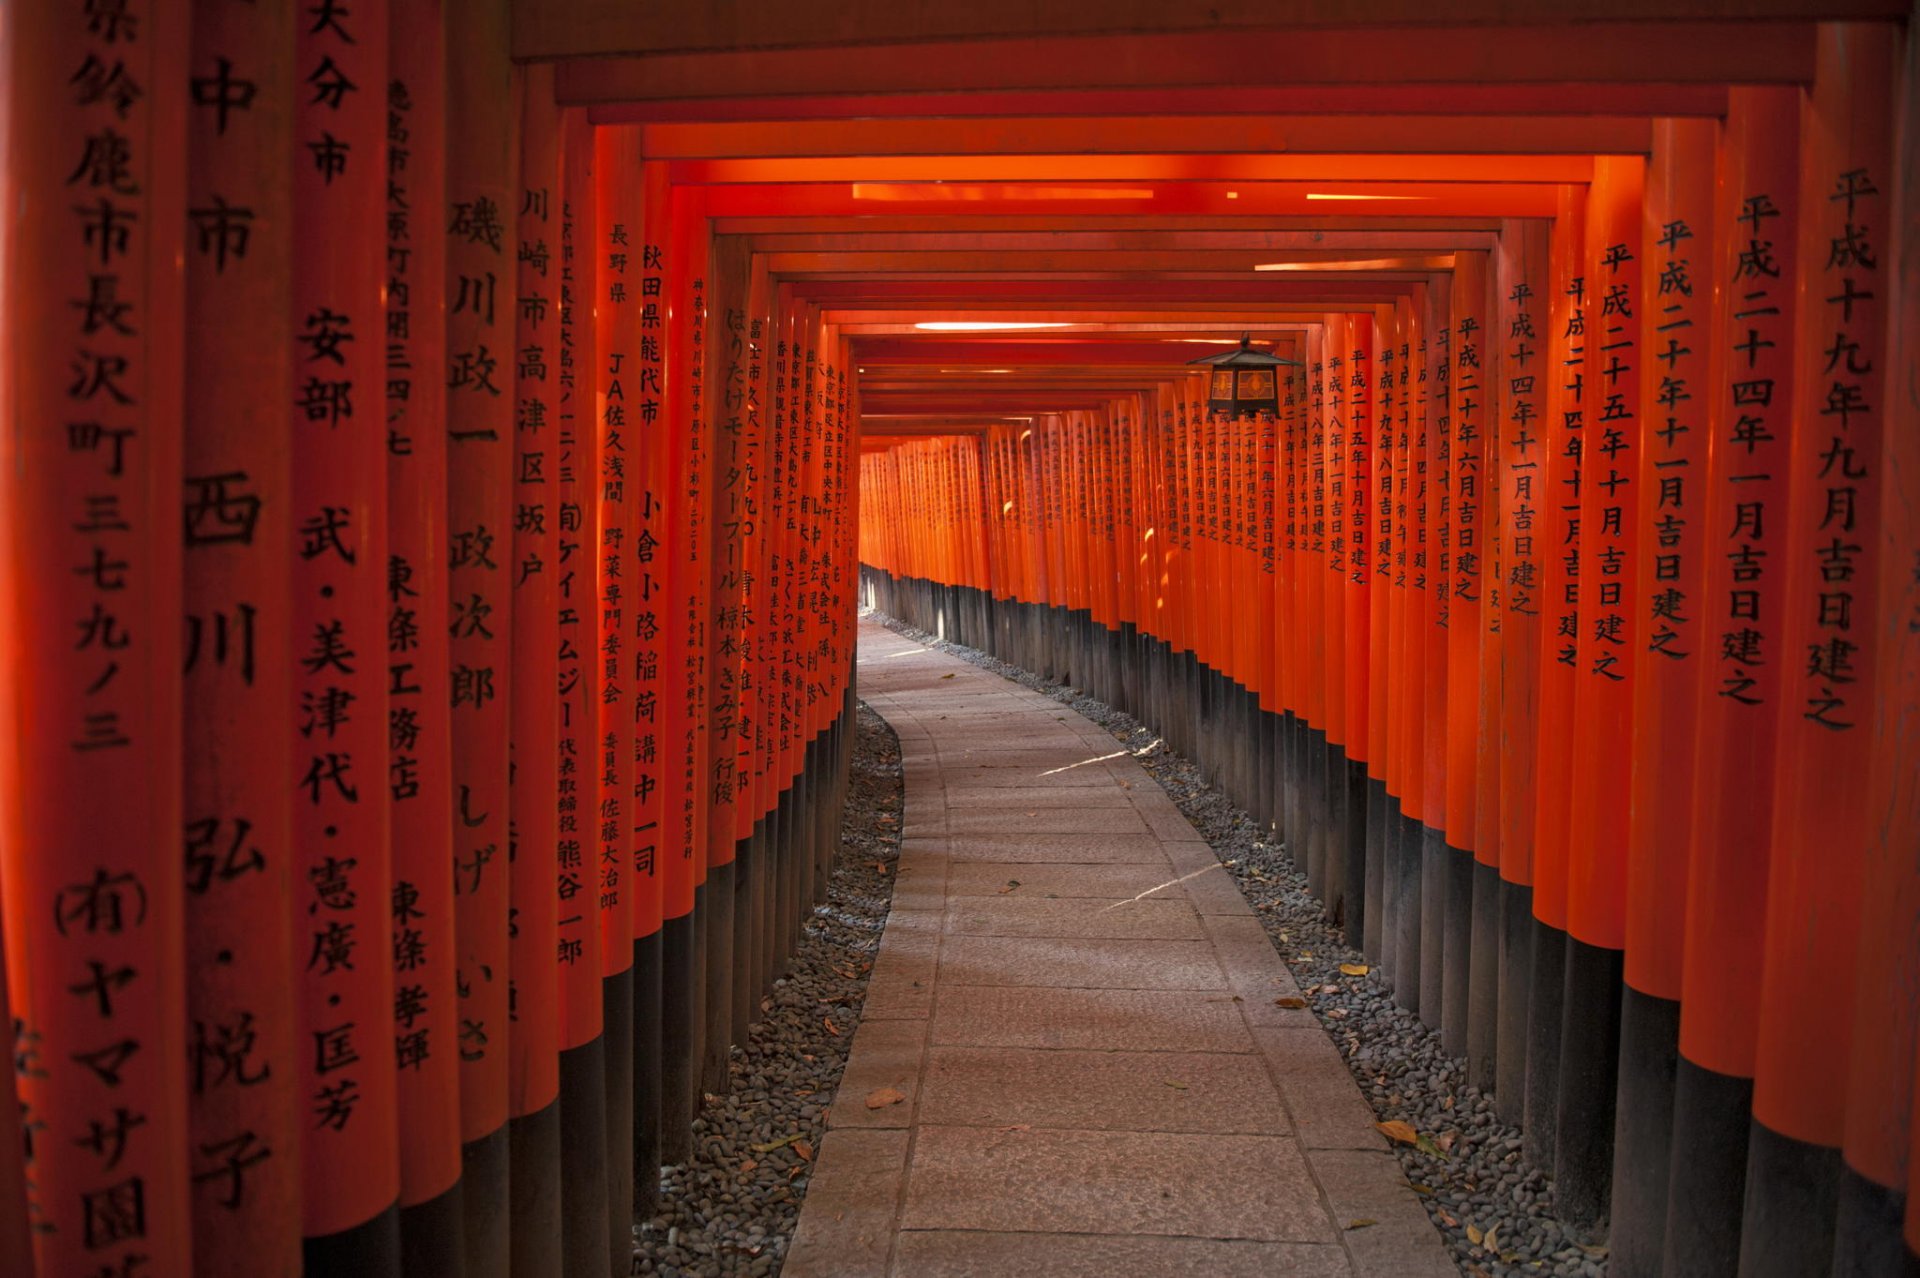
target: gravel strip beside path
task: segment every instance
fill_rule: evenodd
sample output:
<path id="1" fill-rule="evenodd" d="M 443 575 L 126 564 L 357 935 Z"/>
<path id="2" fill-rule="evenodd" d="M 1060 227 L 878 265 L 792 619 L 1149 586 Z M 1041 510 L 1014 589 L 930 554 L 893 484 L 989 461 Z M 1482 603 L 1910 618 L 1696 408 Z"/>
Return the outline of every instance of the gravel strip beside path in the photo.
<path id="1" fill-rule="evenodd" d="M 891 905 L 903 810 L 903 777 L 898 739 L 881 717 L 860 703 L 841 843 L 830 874 L 828 901 L 809 917 L 791 970 L 762 1001 L 762 1017 L 751 1026 L 747 1045 L 731 1049 L 731 1091 L 724 1097 L 709 1096 L 694 1129 L 694 1157 L 688 1165 L 663 1168 L 661 1211 L 637 1225 L 631 1274 L 683 1278 L 777 1274 L 791 1242 L 825 1123 L 860 1017 L 874 956 Z"/>
<path id="2" fill-rule="evenodd" d="M 890 629 L 1050 697 L 1110 731 L 1160 784 L 1234 877 L 1381 1121 L 1404 1121 L 1426 1139 L 1427 1148 L 1395 1145 L 1396 1154 L 1464 1275 L 1604 1278 L 1607 1252 L 1553 1217 L 1551 1179 L 1521 1157 L 1521 1131 L 1496 1119 L 1491 1098 L 1465 1083 L 1465 1063 L 1444 1053 L 1438 1035 L 1393 1002 L 1389 988 L 1378 975 L 1349 976 L 1339 968 L 1368 962 L 1330 927 L 1286 848 L 1201 778 L 1199 769 L 1137 720 L 1073 688 L 1064 687 L 976 650 L 942 640 L 884 615 L 872 614 Z"/>

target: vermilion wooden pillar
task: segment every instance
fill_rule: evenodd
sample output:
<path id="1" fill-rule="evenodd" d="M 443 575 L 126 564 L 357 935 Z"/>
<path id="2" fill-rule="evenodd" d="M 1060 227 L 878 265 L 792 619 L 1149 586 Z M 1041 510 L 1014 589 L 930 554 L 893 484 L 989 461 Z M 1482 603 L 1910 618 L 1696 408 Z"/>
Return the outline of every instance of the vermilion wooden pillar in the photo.
<path id="1" fill-rule="evenodd" d="M 1455 500 L 1450 396 L 1453 340 L 1448 282 L 1442 278 L 1426 286 L 1424 304 L 1427 358 L 1425 453 L 1427 500 L 1423 514 L 1428 549 L 1429 587 L 1424 632 L 1420 637 L 1425 669 L 1423 688 L 1423 825 L 1421 833 L 1422 915 L 1419 1013 L 1424 1023 L 1443 1034 L 1443 1044 L 1450 1055 L 1464 1055 L 1464 1018 L 1458 1019 L 1451 1039 L 1446 1035 L 1449 969 L 1446 959 L 1449 941 L 1447 914 L 1450 865 L 1445 842 L 1451 759 L 1447 755 L 1449 672 L 1448 628 L 1451 616 L 1454 572 L 1451 527 Z M 1460 951 L 1459 928 L 1453 928 L 1453 947 Z"/>
<path id="2" fill-rule="evenodd" d="M 1551 1165 L 1555 1158 L 1566 939 L 1569 825 L 1568 812 L 1573 764 L 1572 719 L 1579 630 L 1580 495 L 1584 476 L 1585 415 L 1588 405 L 1586 279 L 1581 261 L 1587 200 L 1584 188 L 1562 187 L 1549 237 L 1548 342 L 1542 561 L 1542 617 L 1534 838 L 1534 946 L 1528 1034 L 1528 1075 L 1524 1131 L 1526 1157 L 1537 1166 Z"/>
<path id="3" fill-rule="evenodd" d="M 459 1066 L 451 790 L 452 711 L 444 691 L 449 685 L 448 590 L 446 320 L 446 242 L 439 216 L 445 200 L 445 13 L 440 0 L 394 0 L 390 13 L 391 49 L 387 112 L 385 381 L 388 555 L 385 580 L 390 816 L 394 869 L 390 930 L 395 993 L 392 1014 L 401 1169 L 400 1215 L 403 1273 L 456 1275 L 464 1270 L 464 1227 L 460 1179 Z"/>
<path id="4" fill-rule="evenodd" d="M 1563 1009 L 1559 1117 L 1555 1164 L 1557 1209 L 1571 1222 L 1591 1223 L 1605 1216 L 1610 1189 L 1626 872 L 1627 795 L 1633 675 L 1641 659 L 1643 617 L 1633 603 L 1637 596 L 1638 483 L 1641 436 L 1639 388 L 1644 369 L 1641 206 L 1645 163 L 1637 157 L 1597 157 L 1586 228 L 1587 368 L 1586 417 L 1580 509 L 1579 602 L 1573 724 L 1575 754 L 1569 800 L 1567 1006 Z"/>
<path id="5" fill-rule="evenodd" d="M 1773 771 L 1785 660 L 1770 660 L 1760 625 L 1782 616 L 1784 525 L 1796 299 L 1787 285 L 1798 256 L 1797 90 L 1734 89 L 1721 141 L 1720 178 L 1710 234 L 1700 234 L 1692 262 L 1710 253 L 1717 303 L 1708 336 L 1712 398 L 1705 414 L 1711 434 L 1701 492 L 1703 630 L 1711 641 L 1696 693 L 1698 719 L 1681 987 L 1680 1056 L 1676 1071 L 1668 1217 L 1663 1251 L 1668 1265 L 1709 1274 L 1733 1272 L 1738 1256 L 1771 822 L 1775 791 L 1751 782 Z"/>
<path id="6" fill-rule="evenodd" d="M 6 313 L 0 377 L 0 622 L 0 705 L 10 725 L 0 749 L 0 865 L 21 1126 L 33 1139 L 26 1174 L 38 1272 L 55 1275 L 145 1263 L 179 1273 L 190 1271 L 186 1000 L 182 971 L 180 635 L 181 619 L 181 262 L 185 187 L 187 28 L 184 15 L 136 2 L 103 23 L 78 5 L 36 5 L 6 14 L 6 93 L 10 100 L 7 144 Z M 88 142 L 111 133 L 126 141 L 124 153 Z"/>
<path id="7" fill-rule="evenodd" d="M 1708 661 L 1705 576 L 1709 527 L 1706 470 L 1709 442 L 1720 429 L 1709 371 L 1723 340 L 1714 308 L 1714 169 L 1718 128 L 1710 119 L 1657 122 L 1644 202 L 1640 286 L 1645 344 L 1640 385 L 1638 473 L 1640 536 L 1636 569 L 1644 655 L 1633 687 L 1622 1023 L 1613 1181 L 1613 1255 L 1623 1274 L 1659 1274 L 1665 1224 L 1692 807 L 1699 682 Z"/>
<path id="8" fill-rule="evenodd" d="M 1883 1007 L 1881 989 L 1913 989 L 1919 939 L 1910 925 L 1920 887 L 1911 851 L 1920 841 L 1920 788 L 1912 784 L 1920 748 L 1920 579 L 1909 568 L 1920 561 L 1920 508 L 1893 495 L 1920 492 L 1920 426 L 1914 401 L 1897 396 L 1889 401 L 1884 438 L 1879 597 L 1881 646 L 1862 933 L 1855 1016 L 1863 1025 L 1871 1019 L 1859 1009 L 1870 1002 Z M 1850 1082 L 1846 1164 L 1850 1171 L 1892 1192 L 1882 1195 L 1843 1194 L 1835 1259 L 1854 1255 L 1876 1263 L 1901 1241 L 1899 1222 L 1864 1232 L 1880 1244 L 1855 1251 L 1849 1241 L 1858 1202 L 1877 1200 L 1898 1213 L 1903 1195 L 1909 1266 L 1920 1252 L 1920 1200 L 1910 1187 L 1920 1168 L 1909 1141 L 1920 1141 L 1912 1082 L 1898 1066 L 1903 1052 L 1912 1054 L 1914 1002 L 1886 1011 L 1889 1032 L 1869 1039 L 1856 1055 Z M 1920 369 L 1920 243 L 1907 236 L 1897 250 L 1888 244 L 1890 285 L 1899 304 L 1888 311 L 1885 346 L 1889 385 L 1914 385 Z M 1914 173 L 1920 153 L 1920 65 L 1920 44 L 1909 34 L 1896 102 L 1898 129 L 1897 172 Z M 1894 199 L 1894 222 L 1911 221 L 1916 195 L 1910 187 Z"/>
<path id="9" fill-rule="evenodd" d="M 1501 318 L 1495 339 L 1500 351 L 1499 501 L 1502 566 L 1497 580 L 1501 606 L 1498 831 L 1501 888 L 1496 1105 L 1502 1120 L 1518 1125 L 1524 1120 L 1534 939 L 1532 891 L 1542 624 L 1547 609 L 1542 572 L 1550 547 L 1547 436 L 1547 389 L 1557 371 L 1549 364 L 1548 223 L 1532 219 L 1504 222 L 1495 262 L 1495 307 Z"/>
<path id="10" fill-rule="evenodd" d="M 297 699 L 292 775 L 295 810 L 294 956 L 302 974 L 298 1057 L 305 1150 L 303 1178 L 307 1271 L 398 1272 L 396 1078 L 389 1047 L 395 985 L 390 964 L 375 960 L 391 933 L 387 669 L 377 658 L 387 622 L 386 450 L 382 291 L 385 279 L 386 122 L 389 33 L 387 5 L 368 4 L 317 23 L 297 22 L 294 75 L 317 89 L 298 98 L 294 145 L 293 382 L 289 406 L 293 435 L 293 637 Z"/>
<path id="11" fill-rule="evenodd" d="M 1911 230 L 1895 222 L 1891 156 L 1896 38 L 1885 26 L 1822 24 L 1813 87 L 1802 99 L 1799 278 L 1801 309 L 1790 441 L 1784 460 L 1791 494 L 1783 542 L 1784 588 L 1776 633 L 1783 662 L 1775 803 L 1742 1263 L 1758 1272 L 1783 1274 L 1829 1263 L 1849 1097 L 1833 1081 L 1850 1077 L 1863 1038 L 1880 1031 L 1877 1016 L 1857 1023 L 1853 1006 L 1827 1004 L 1821 1034 L 1807 1034 L 1801 1017 L 1827 990 L 1817 973 L 1854 968 L 1859 942 L 1879 639 L 1875 628 L 1882 460 L 1889 396 L 1911 393 L 1887 382 L 1889 257 L 1896 239 Z"/>
<path id="12" fill-rule="evenodd" d="M 1491 959 L 1493 884 L 1498 880 L 1491 852 L 1480 848 L 1481 724 L 1483 705 L 1498 699 L 1498 687 L 1482 688 L 1483 609 L 1490 493 L 1485 441 L 1497 432 L 1489 407 L 1493 392 L 1490 375 L 1498 350 L 1489 343 L 1489 262 L 1484 252 L 1456 253 L 1449 298 L 1449 388 L 1450 502 L 1446 544 L 1450 552 L 1446 654 L 1448 688 L 1446 830 L 1447 848 L 1445 1036 L 1450 1051 L 1469 1058 L 1468 1081 L 1490 1090 L 1493 1080 L 1494 986 L 1487 985 L 1482 959 Z"/>
<path id="13" fill-rule="evenodd" d="M 195 110 L 188 116 L 187 203 L 193 222 L 217 233 L 192 243 L 186 258 L 184 493 L 185 713 L 182 726 L 187 905 L 185 922 L 194 1272 L 212 1275 L 296 1274 L 299 1270 L 300 1128 L 294 1009 L 287 996 L 293 980 L 292 800 L 287 785 L 294 733 L 288 573 L 293 425 L 283 408 L 291 388 L 290 297 L 293 30 L 290 15 L 226 5 L 195 5 L 189 75 L 216 80 L 223 64 L 256 88 L 246 111 Z M 255 1035 L 250 1072 L 212 1068 L 200 1045 L 239 1031 Z M 246 209 L 245 240 L 221 239 L 222 209 Z"/>
<path id="14" fill-rule="evenodd" d="M 448 24 L 447 116 L 448 162 L 443 224 L 447 242 L 447 326 L 450 694 L 453 728 L 454 881 L 457 904 L 459 1033 L 467 1266 L 469 1274 L 506 1274 L 510 1252 L 508 1096 L 510 1017 L 510 714 L 512 677 L 514 280 L 516 191 L 506 3 L 484 0 Z"/>
<path id="15" fill-rule="evenodd" d="M 558 600 L 556 674 L 558 709 L 554 862 L 559 1013 L 562 1207 L 561 1263 L 567 1278 L 598 1278 L 620 1260 L 609 1226 L 609 1148 L 616 1143 L 608 1119 L 607 1073 L 613 1045 L 603 1033 L 603 941 L 597 884 L 599 783 L 598 506 L 601 480 L 595 309 L 596 201 L 593 129 L 581 107 L 562 111 L 562 191 L 557 240 L 548 239 L 558 307 L 552 360 L 554 433 L 551 474 L 557 486 L 555 569 Z M 622 1149 L 631 1143 L 631 1120 L 622 1128 Z"/>
<path id="16" fill-rule="evenodd" d="M 515 74 L 518 126 L 513 405 L 511 578 L 513 675 L 510 700 L 510 970 L 508 1111 L 511 1122 L 511 1271 L 528 1276 L 561 1273 L 562 1203 L 558 1055 L 559 1014 L 557 896 L 548 853 L 557 840 L 557 779 L 552 766 L 558 742 L 558 553 L 557 398 L 558 276 L 552 256 L 561 226 L 560 118 L 553 98 L 551 64 L 537 64 Z"/>
<path id="17" fill-rule="evenodd" d="M 661 397 L 641 360 L 642 332 L 658 337 L 661 311 L 656 302 L 647 326 L 643 280 L 657 277 L 649 222 L 644 227 L 638 130 L 618 126 L 594 129 L 593 182 L 595 209 L 592 239 L 582 239 L 591 289 L 595 363 L 588 369 L 596 405 L 593 421 L 599 444 L 594 507 L 587 516 L 595 584 L 591 628 L 597 697 L 592 764 L 599 788 L 586 839 L 591 897 L 599 911 L 606 1048 L 605 1073 L 608 1263 L 616 1268 L 631 1248 L 628 1211 L 652 1199 L 647 1187 L 657 1183 L 657 1099 L 658 987 L 657 942 L 647 941 L 652 902 L 657 901 L 656 822 L 648 806 L 652 793 L 647 747 L 651 710 L 647 635 L 657 590 L 643 513 L 642 472 Z"/>

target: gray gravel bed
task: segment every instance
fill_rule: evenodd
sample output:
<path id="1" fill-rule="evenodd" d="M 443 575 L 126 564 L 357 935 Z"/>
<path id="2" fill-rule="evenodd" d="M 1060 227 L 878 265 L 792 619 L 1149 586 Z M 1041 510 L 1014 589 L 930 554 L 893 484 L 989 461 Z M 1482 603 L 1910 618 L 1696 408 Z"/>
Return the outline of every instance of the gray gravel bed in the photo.
<path id="1" fill-rule="evenodd" d="M 731 1092 L 708 1097 L 694 1126 L 693 1157 L 687 1165 L 664 1167 L 659 1213 L 637 1224 L 631 1274 L 683 1278 L 777 1274 L 791 1244 L 832 1099 L 843 1071 L 890 904 L 898 856 L 903 804 L 903 780 L 898 740 L 883 719 L 861 702 L 840 844 L 829 879 L 828 901 L 810 914 L 789 973 L 764 998 L 745 1045 L 730 1050 Z"/>
<path id="2" fill-rule="evenodd" d="M 1600 1278 L 1607 1273 L 1607 1249 L 1554 1217 L 1551 1178 L 1522 1158 L 1521 1130 L 1497 1120 L 1491 1097 L 1465 1083 L 1465 1062 L 1442 1051 L 1439 1035 L 1394 1003 L 1389 987 L 1379 974 L 1348 975 L 1340 967 L 1369 962 L 1330 926 L 1283 842 L 1203 781 L 1197 765 L 1173 751 L 1150 729 L 1099 700 L 968 647 L 944 641 L 880 613 L 872 615 L 891 630 L 1044 694 L 1110 731 L 1159 783 L 1232 873 L 1380 1121 L 1407 1123 L 1421 1139 L 1418 1145 L 1395 1144 L 1394 1151 L 1463 1274 Z"/>

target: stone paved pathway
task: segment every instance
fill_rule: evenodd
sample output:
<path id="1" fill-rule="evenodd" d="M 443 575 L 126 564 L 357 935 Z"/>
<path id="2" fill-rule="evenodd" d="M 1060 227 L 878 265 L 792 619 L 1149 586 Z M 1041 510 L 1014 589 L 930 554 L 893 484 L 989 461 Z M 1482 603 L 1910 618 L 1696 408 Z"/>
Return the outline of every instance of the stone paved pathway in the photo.
<path id="1" fill-rule="evenodd" d="M 1457 1273 L 1338 1055 L 1310 1013 L 1274 1003 L 1300 992 L 1236 887 L 1171 801 L 1108 733 L 1045 698 L 867 622 L 860 629 L 860 693 L 898 731 L 905 761 L 905 828 L 898 882 L 864 1012 L 784 1273 L 790 1278 L 981 1275 L 1436 1275 Z"/>

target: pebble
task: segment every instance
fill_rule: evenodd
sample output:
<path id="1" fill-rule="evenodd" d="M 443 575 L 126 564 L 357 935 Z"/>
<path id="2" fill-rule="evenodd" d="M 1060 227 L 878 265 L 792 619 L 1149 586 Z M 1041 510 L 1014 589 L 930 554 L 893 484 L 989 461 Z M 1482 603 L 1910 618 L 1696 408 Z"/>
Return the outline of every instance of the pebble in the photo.
<path id="1" fill-rule="evenodd" d="M 731 1049 L 729 1094 L 709 1097 L 694 1127 L 696 1153 L 688 1164 L 662 1168 L 660 1210 L 635 1226 L 631 1274 L 678 1278 L 729 1278 L 777 1274 L 790 1246 L 813 1166 L 791 1143 L 763 1153 L 752 1148 L 797 1135 L 815 1158 L 825 1134 L 826 1116 L 844 1068 L 892 896 L 905 798 L 899 744 L 886 722 L 862 703 L 858 709 L 851 777 L 839 848 L 829 877 L 827 905 L 809 915 L 790 971 L 769 989 L 745 1045 Z M 825 1030 L 828 1015 L 840 1034 Z"/>
<path id="2" fill-rule="evenodd" d="M 891 630 L 1050 697 L 1111 732 L 1176 803 L 1238 883 L 1380 1121 L 1404 1121 L 1445 1148 L 1439 1157 L 1405 1145 L 1392 1147 L 1410 1182 L 1429 1191 L 1419 1195 L 1461 1273 L 1472 1278 L 1533 1278 L 1548 1274 L 1579 1278 L 1607 1278 L 1604 1238 L 1590 1236 L 1553 1218 L 1551 1177 L 1522 1159 L 1521 1130 L 1496 1119 L 1490 1097 L 1465 1083 L 1465 1061 L 1444 1054 L 1437 1034 L 1393 1001 L 1390 988 L 1375 972 L 1356 979 L 1339 973 L 1339 965 L 1368 963 L 1327 920 L 1283 843 L 1205 782 L 1197 765 L 1176 753 L 1139 721 L 1081 692 L 876 613 L 871 615 Z M 1466 1231 L 1495 1231 L 1497 1252 L 1474 1243 Z"/>

